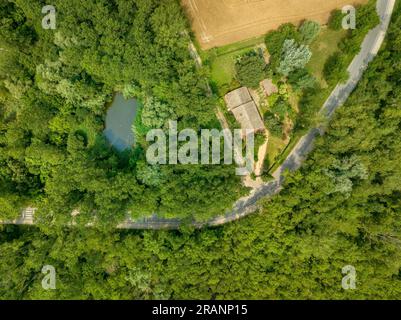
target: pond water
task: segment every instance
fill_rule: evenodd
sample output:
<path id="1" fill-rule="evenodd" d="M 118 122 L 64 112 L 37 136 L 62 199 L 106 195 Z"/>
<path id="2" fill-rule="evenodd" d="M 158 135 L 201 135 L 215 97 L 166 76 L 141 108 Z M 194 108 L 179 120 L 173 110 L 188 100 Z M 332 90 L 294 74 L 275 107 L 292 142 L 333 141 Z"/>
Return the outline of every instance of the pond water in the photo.
<path id="1" fill-rule="evenodd" d="M 134 121 L 136 114 L 137 107 L 137 103 L 135 99 L 126 100 L 121 93 L 116 94 L 110 107 L 108 110 L 106 118 L 106 127 L 104 131 L 104 134 L 109 142 L 119 151 L 123 151 L 124 150 L 132 147 L 134 143 L 134 135 L 132 131 L 132 125 Z"/>

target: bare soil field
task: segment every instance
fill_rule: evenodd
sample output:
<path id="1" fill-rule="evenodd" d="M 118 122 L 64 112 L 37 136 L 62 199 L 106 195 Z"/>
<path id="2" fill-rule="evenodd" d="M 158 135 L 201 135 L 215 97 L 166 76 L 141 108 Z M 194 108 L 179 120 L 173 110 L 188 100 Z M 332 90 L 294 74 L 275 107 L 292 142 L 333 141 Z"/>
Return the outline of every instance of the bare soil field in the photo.
<path id="1" fill-rule="evenodd" d="M 365 0 L 181 0 L 181 1 L 191 20 L 192 27 L 202 48 L 206 50 L 211 48 L 225 45 L 265 34 L 267 31 L 275 29 L 284 23 L 289 22 L 297 24 L 305 19 L 310 19 L 322 23 L 326 23 L 332 10 L 338 8 L 351 4 L 355 5 L 368 2 Z"/>

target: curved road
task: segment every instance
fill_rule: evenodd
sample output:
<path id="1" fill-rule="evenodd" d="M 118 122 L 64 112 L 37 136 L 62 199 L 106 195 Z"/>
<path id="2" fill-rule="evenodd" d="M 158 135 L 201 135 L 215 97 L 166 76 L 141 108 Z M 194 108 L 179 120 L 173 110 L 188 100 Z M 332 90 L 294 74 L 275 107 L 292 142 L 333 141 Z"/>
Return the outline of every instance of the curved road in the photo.
<path id="1" fill-rule="evenodd" d="M 278 193 L 282 189 L 283 179 L 283 172 L 287 170 L 294 171 L 299 169 L 308 154 L 313 148 L 316 137 L 325 133 L 322 128 L 313 128 L 304 136 L 300 140 L 284 162 L 273 174 L 274 180 L 268 183 L 264 184 L 260 187 L 251 191 L 249 195 L 238 200 L 234 205 L 232 210 L 221 216 L 216 217 L 206 222 L 193 222 L 192 225 L 197 228 L 208 226 L 216 226 L 228 223 L 239 219 L 255 212 L 258 208 L 257 202 L 264 197 L 269 197 Z M 368 65 L 375 57 L 379 51 L 386 35 L 395 4 L 395 0 L 377 0 L 377 10 L 380 17 L 381 23 L 367 34 L 362 44 L 360 52 L 353 60 L 348 69 L 350 76 L 348 81 L 344 84 L 339 84 L 333 91 L 321 109 L 320 113 L 330 118 L 339 107 L 343 105 L 357 85 Z M 182 221 L 178 219 L 164 219 L 160 218 L 156 216 L 135 221 L 129 218 L 118 226 L 118 228 L 125 229 L 177 229 L 182 225 Z M 26 208 L 18 220 L 4 223 L 19 224 L 33 224 L 34 209 Z"/>

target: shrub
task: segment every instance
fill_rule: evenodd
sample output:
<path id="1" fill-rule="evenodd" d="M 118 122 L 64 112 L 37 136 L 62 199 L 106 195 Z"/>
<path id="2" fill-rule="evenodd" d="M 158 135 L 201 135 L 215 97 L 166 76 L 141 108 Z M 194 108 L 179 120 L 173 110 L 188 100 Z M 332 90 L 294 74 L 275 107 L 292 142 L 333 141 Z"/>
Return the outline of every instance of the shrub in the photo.
<path id="1" fill-rule="evenodd" d="M 300 26 L 299 30 L 301 43 L 302 42 L 308 44 L 312 43 L 315 38 L 316 38 L 320 31 L 320 24 L 314 21 L 306 21 Z"/>
<path id="2" fill-rule="evenodd" d="M 282 124 L 276 115 L 271 112 L 267 112 L 264 118 L 266 126 L 271 134 L 274 136 L 281 136 L 283 128 L 282 129 Z"/>
<path id="3" fill-rule="evenodd" d="M 342 27 L 342 20 L 344 16 L 341 10 L 337 9 L 333 11 L 332 10 L 331 15 L 328 23 L 328 27 L 333 30 L 340 30 Z"/>
<path id="4" fill-rule="evenodd" d="M 339 82 L 343 82 L 347 80 L 349 76 L 347 69 L 347 62 L 345 56 L 341 52 L 337 52 L 328 58 L 328 59 L 324 67 L 323 73 L 326 81 L 328 84 L 333 85 Z"/>
<path id="5" fill-rule="evenodd" d="M 260 81 L 265 77 L 266 64 L 262 57 L 261 57 L 253 51 L 251 51 L 245 55 L 240 58 L 237 62 L 235 66 L 236 73 L 239 81 L 241 85 L 255 89 L 259 86 Z"/>
<path id="6" fill-rule="evenodd" d="M 290 112 L 291 108 L 291 106 L 287 100 L 280 98 L 279 98 L 274 105 L 270 108 L 271 112 L 278 116 L 281 122 L 282 121 L 283 121 L 286 115 Z"/>
<path id="7" fill-rule="evenodd" d="M 294 90 L 299 91 L 306 89 L 315 87 L 316 83 L 316 78 L 312 75 L 304 68 L 295 71 L 289 75 L 288 80 Z"/>

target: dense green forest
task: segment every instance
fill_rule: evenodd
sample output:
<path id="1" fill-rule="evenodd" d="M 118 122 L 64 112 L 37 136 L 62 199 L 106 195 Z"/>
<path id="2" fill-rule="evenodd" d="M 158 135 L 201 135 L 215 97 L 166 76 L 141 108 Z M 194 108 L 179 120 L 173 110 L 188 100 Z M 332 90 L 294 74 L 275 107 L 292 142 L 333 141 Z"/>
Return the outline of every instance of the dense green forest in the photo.
<path id="1" fill-rule="evenodd" d="M 69 229 L 2 226 L 0 236 L 0 298 L 5 299 L 15 298 L 140 299 L 180 299 L 184 298 L 203 299 L 281 299 L 347 299 L 386 298 L 399 299 L 401 292 L 401 170 L 400 165 L 401 143 L 401 8 L 398 2 L 385 45 L 344 107 L 337 112 L 325 136 L 319 139 L 317 147 L 300 171 L 287 176 L 285 189 L 277 196 L 265 201 L 259 213 L 235 223 L 223 227 L 200 230 L 185 228 L 175 232 L 131 231 L 107 232 L 90 228 L 73 228 Z M 48 141 L 59 138 L 63 141 L 63 134 L 51 134 L 34 120 L 24 124 L 19 117 L 27 116 L 26 111 L 20 115 L 21 103 L 14 104 L 16 114 L 8 123 L 19 120 L 18 125 L 1 141 L 8 153 L 1 153 L 2 165 L 3 197 L 10 207 L 12 193 L 6 194 L 18 186 L 23 194 L 35 185 L 44 184 L 40 177 L 48 175 L 52 167 L 34 166 L 36 157 L 29 158 L 32 166 L 26 168 L 26 163 L 18 160 L 34 132 Z M 29 28 L 22 26 L 16 36 L 21 37 L 21 56 L 8 65 L 19 77 L 8 86 L 25 91 L 23 101 L 32 95 L 54 108 L 54 99 L 39 91 L 30 91 L 30 63 L 24 60 L 28 36 L 35 40 Z M 57 273 L 57 290 L 44 291 L 41 286 L 41 267 L 46 264 L 54 265 Z M 346 265 L 353 265 L 357 272 L 357 290 L 343 290 L 341 286 L 342 268 Z M 38 138 L 37 148 L 42 148 L 41 154 L 51 154 L 53 163 L 60 161 L 55 147 L 47 150 Z M 106 80 L 110 73 L 101 74 L 96 69 L 96 59 L 90 59 L 92 75 Z M 43 114 L 35 111 L 42 106 L 31 102 L 28 116 Z M 71 179 L 67 164 L 60 164 L 65 179 Z M 53 186 L 61 189 L 51 199 L 66 195 L 62 186 Z M 4 140 L 14 137 L 16 146 L 12 149 Z M 13 19 L 22 19 L 21 12 L 17 10 Z M 35 167 L 43 170 L 38 174 L 30 173 Z M 5 105 L 3 97 L 3 116 L 10 105 Z M 68 113 L 55 113 L 60 117 L 68 117 Z M 85 61 L 85 53 L 80 52 L 81 62 Z M 87 81 L 96 81 L 86 73 Z M 48 119 L 53 119 L 54 114 L 48 114 Z M 4 180 L 11 175 L 15 180 Z M 13 4 L 8 10 L 16 10 Z M 29 182 L 27 189 L 21 187 Z"/>
<path id="2" fill-rule="evenodd" d="M 205 71 L 197 68 L 188 51 L 187 20 L 177 0 L 141 0 L 53 1 L 56 11 L 56 29 L 42 29 L 44 0 L 0 1 L 0 219 L 16 218 L 23 207 L 29 205 L 38 207 L 38 220 L 46 224 L 63 224 L 71 219 L 71 212 L 77 208 L 80 212 L 77 222 L 84 224 L 93 220 L 95 213 L 98 224 L 112 226 L 123 219 L 129 210 L 134 218 L 157 212 L 160 216 L 203 219 L 222 213 L 245 192 L 235 174 L 235 168 L 230 166 L 149 166 L 145 160 L 146 141 L 144 136 L 149 128 L 164 128 L 168 120 L 177 120 L 180 128 L 220 128 L 214 113 L 216 98 L 208 95 Z M 115 91 L 122 91 L 125 96 L 139 99 L 143 106 L 136 122 L 137 144 L 133 150 L 121 154 L 111 147 L 102 134 L 107 107 Z"/>

